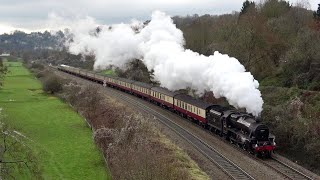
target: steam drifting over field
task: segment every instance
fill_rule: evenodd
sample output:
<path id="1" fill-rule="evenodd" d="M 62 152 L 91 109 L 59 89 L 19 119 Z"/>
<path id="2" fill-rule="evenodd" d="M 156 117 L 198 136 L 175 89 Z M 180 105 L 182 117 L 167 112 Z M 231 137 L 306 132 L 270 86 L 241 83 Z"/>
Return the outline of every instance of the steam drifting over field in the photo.
<path id="1" fill-rule="evenodd" d="M 261 113 L 263 102 L 260 91 L 257 89 L 259 84 L 250 73 L 246 71 L 243 65 L 236 59 L 217 52 L 210 56 L 201 55 L 183 47 L 184 41 L 182 31 L 176 28 L 172 21 L 172 19 L 163 12 L 155 11 L 152 15 L 150 23 L 144 26 L 142 22 L 134 21 L 130 24 L 118 24 L 110 26 L 104 25 L 99 25 L 91 18 L 80 20 L 72 25 L 71 30 L 73 34 L 73 42 L 68 44 L 70 52 L 75 54 L 82 53 L 93 53 L 96 55 L 95 68 L 100 69 L 112 65 L 123 68 L 126 63 L 135 59 L 141 59 L 145 64 L 149 70 L 154 69 L 155 79 L 159 81 L 163 87 L 173 90 L 189 87 L 196 90 L 200 94 L 207 90 L 213 91 L 215 97 L 225 97 L 230 104 L 238 108 L 246 108 L 247 112 L 254 114 L 256 116 Z M 95 28 L 99 26 L 100 32 L 97 34 Z"/>

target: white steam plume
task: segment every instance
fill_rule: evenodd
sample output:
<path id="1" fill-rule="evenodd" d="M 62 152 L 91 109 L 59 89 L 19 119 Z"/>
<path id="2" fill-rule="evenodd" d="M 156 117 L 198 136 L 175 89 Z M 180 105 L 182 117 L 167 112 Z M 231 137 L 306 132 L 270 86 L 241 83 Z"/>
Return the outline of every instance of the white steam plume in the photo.
<path id="1" fill-rule="evenodd" d="M 97 27 L 93 19 L 89 18 L 79 21 L 71 31 L 74 35 L 73 42 L 69 44 L 69 50 L 73 53 L 93 53 L 96 55 L 95 68 L 100 69 L 112 65 L 123 68 L 126 63 L 135 59 L 141 59 L 149 70 L 154 69 L 155 79 L 159 81 L 163 87 L 173 90 L 189 87 L 202 94 L 205 90 L 213 92 L 215 97 L 225 97 L 230 104 L 238 108 L 246 108 L 247 112 L 254 114 L 256 116 L 261 113 L 263 102 L 260 91 L 258 90 L 259 84 L 254 78 L 251 73 L 246 71 L 243 65 L 236 59 L 217 52 L 210 56 L 205 56 L 184 48 L 184 41 L 182 31 L 176 28 L 171 18 L 162 12 L 155 11 L 149 24 L 144 27 L 143 24 L 136 21 L 130 24 L 120 24 L 109 26 L 98 26 L 102 28 L 98 35 L 92 35 L 92 28 Z"/>

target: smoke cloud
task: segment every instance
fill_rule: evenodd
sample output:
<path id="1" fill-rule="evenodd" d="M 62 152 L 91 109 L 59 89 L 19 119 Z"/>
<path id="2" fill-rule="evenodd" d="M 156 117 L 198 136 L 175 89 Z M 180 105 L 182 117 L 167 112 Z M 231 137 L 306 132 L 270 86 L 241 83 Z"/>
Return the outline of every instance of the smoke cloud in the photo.
<path id="1" fill-rule="evenodd" d="M 263 102 L 260 91 L 258 90 L 259 84 L 254 78 L 251 73 L 246 71 L 243 65 L 236 59 L 227 55 L 216 52 L 210 56 L 205 56 L 184 48 L 184 40 L 182 31 L 176 28 L 171 18 L 163 12 L 155 11 L 152 15 L 151 21 L 146 25 L 138 21 L 134 21 L 130 24 L 117 24 L 110 26 L 104 25 L 100 25 L 91 18 L 87 18 L 80 20 L 71 27 L 73 35 L 73 42 L 68 44 L 70 52 L 75 54 L 82 53 L 93 53 L 97 56 L 94 66 L 95 69 L 102 69 L 111 65 L 123 68 L 126 63 L 136 59 L 141 59 L 149 70 L 154 70 L 155 79 L 159 81 L 162 87 L 165 87 L 171 90 L 176 90 L 189 87 L 196 90 L 200 94 L 206 91 L 213 91 L 215 98 L 225 97 L 229 103 L 237 108 L 245 108 L 247 112 L 257 116 L 261 113 Z M 100 32 L 98 33 L 91 27 L 99 27 Z"/>

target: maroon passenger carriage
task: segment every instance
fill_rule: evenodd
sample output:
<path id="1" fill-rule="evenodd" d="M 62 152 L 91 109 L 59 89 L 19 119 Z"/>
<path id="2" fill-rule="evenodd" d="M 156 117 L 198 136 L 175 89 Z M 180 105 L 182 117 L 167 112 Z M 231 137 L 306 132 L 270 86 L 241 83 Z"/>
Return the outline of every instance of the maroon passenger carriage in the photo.
<path id="1" fill-rule="evenodd" d="M 173 110 L 174 108 L 174 96 L 180 93 L 169 91 L 168 89 L 161 87 L 153 86 L 151 89 L 150 99 L 155 102 L 159 105 L 166 108 Z"/>
<path id="2" fill-rule="evenodd" d="M 208 109 L 213 105 L 211 104 L 194 98 L 188 95 L 184 94 L 178 94 L 174 96 L 174 110 L 180 114 L 181 114 L 189 119 L 192 119 L 199 122 L 201 125 L 206 126 L 208 122 L 206 116 L 207 118 Z"/>
<path id="3" fill-rule="evenodd" d="M 154 86 L 146 83 L 140 82 L 135 81 L 135 82 L 132 83 L 132 92 L 133 94 L 146 99 L 149 99 L 150 97 L 151 88 Z"/>

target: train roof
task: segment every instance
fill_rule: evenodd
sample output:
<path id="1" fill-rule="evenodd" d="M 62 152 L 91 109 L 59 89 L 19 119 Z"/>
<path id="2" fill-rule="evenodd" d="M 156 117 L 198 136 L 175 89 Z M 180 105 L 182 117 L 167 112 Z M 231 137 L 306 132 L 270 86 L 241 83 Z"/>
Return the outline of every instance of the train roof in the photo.
<path id="1" fill-rule="evenodd" d="M 150 84 L 137 81 L 134 81 L 133 84 L 141 87 L 148 88 L 149 89 L 153 87 L 154 86 Z"/>
<path id="2" fill-rule="evenodd" d="M 207 102 L 197 99 L 196 99 L 188 95 L 184 94 L 177 94 L 179 95 L 175 95 L 174 98 L 185 102 L 192 105 L 196 106 L 203 109 L 207 109 L 207 108 L 212 106 L 214 104 L 208 103 Z"/>
<path id="3" fill-rule="evenodd" d="M 131 83 L 135 82 L 135 81 L 123 78 L 119 77 L 114 78 L 116 79 L 123 82 Z"/>
<path id="4" fill-rule="evenodd" d="M 211 110 L 212 108 L 212 110 L 220 112 L 220 113 L 223 112 L 230 110 L 232 110 L 230 108 L 226 107 L 216 104 L 212 104 Z"/>
<path id="5" fill-rule="evenodd" d="M 61 67 L 69 67 L 67 68 L 72 67 L 64 64 L 60 64 Z"/>
<path id="6" fill-rule="evenodd" d="M 112 75 L 104 74 L 101 75 L 107 77 L 117 79 L 117 77 Z"/>
<path id="7" fill-rule="evenodd" d="M 169 90 L 166 88 L 155 86 L 151 88 L 151 90 L 164 94 L 168 96 L 174 97 L 176 95 L 180 93 L 176 92 L 173 92 Z"/>

